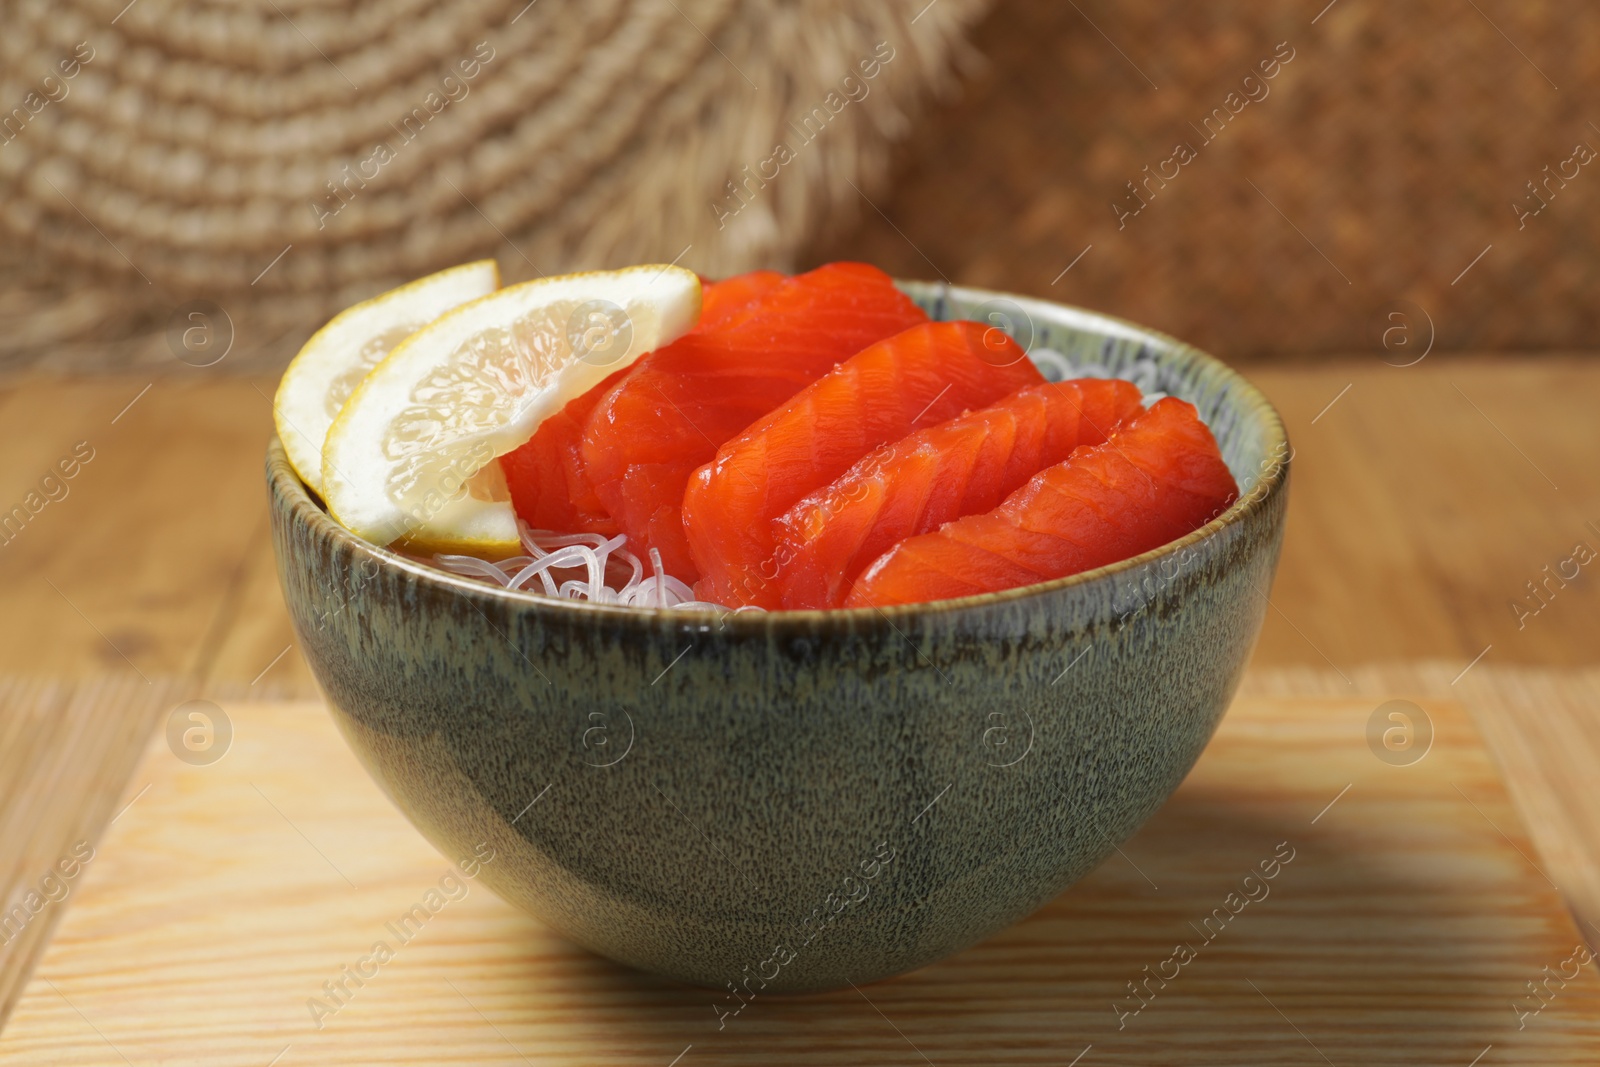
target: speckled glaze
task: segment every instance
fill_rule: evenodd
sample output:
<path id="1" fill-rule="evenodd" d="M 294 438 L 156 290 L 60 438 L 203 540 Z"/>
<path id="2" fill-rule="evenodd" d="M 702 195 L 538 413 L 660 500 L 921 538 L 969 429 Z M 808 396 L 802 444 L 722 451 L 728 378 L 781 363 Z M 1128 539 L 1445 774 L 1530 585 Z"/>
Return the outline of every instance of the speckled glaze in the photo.
<path id="1" fill-rule="evenodd" d="M 1155 384 L 1199 406 L 1241 487 L 1241 502 L 1195 534 L 1132 560 L 1056 582 L 984 596 L 883 610 L 716 615 L 602 607 L 508 592 L 433 570 L 361 541 L 332 522 L 293 474 L 277 442 L 267 456 L 274 541 L 284 593 L 304 651 L 353 750 L 419 829 L 452 861 L 491 846 L 496 856 L 479 877 L 498 893 L 590 949 L 636 967 L 712 987 L 715 1004 L 730 1014 L 754 995 L 859 984 L 921 966 L 963 949 L 1035 910 L 1103 860 L 1162 804 L 1193 764 L 1229 703 L 1262 621 L 1283 530 L 1289 449 L 1279 417 L 1255 389 L 1219 362 L 1179 342 L 1114 319 L 1052 304 L 964 289 L 905 283 L 934 318 L 985 318 L 997 308 L 1033 343 Z"/>

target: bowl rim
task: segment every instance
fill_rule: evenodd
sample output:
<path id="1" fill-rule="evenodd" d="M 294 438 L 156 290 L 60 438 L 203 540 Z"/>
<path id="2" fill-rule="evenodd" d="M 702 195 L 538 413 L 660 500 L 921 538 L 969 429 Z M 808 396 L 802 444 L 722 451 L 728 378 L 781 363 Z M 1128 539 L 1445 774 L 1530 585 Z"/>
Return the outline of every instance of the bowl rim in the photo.
<path id="1" fill-rule="evenodd" d="M 563 598 L 494 586 L 430 566 L 357 536 L 333 520 L 294 471 L 278 435 L 274 432 L 267 451 L 268 482 L 289 502 L 291 515 L 300 517 L 313 534 L 456 593 L 540 612 L 568 613 L 611 623 L 631 622 L 652 629 L 665 620 L 688 630 L 722 629 L 763 631 L 782 626 L 815 630 L 819 624 L 849 623 L 880 618 L 892 625 L 909 617 L 953 614 L 1049 596 L 1109 579 L 1162 558 L 1179 555 L 1235 526 L 1265 508 L 1284 492 L 1293 452 L 1279 412 L 1251 382 L 1217 357 L 1164 333 L 1109 314 L 1034 297 L 946 283 L 896 279 L 897 285 L 974 304 L 997 298 L 1014 302 L 1030 315 L 1037 310 L 1073 329 L 1147 343 L 1204 367 L 1227 382 L 1230 396 L 1241 415 L 1260 427 L 1265 455 L 1281 457 L 1263 468 L 1254 484 L 1221 514 L 1185 536 L 1135 556 L 1061 578 L 1003 590 L 929 602 L 858 608 L 771 610 L 644 608 Z"/>

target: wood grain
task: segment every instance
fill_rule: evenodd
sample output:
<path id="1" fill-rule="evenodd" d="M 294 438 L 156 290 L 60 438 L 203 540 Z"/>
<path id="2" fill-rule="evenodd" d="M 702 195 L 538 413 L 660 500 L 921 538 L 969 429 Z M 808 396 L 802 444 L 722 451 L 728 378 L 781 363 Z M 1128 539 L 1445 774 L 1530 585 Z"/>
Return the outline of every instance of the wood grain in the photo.
<path id="1" fill-rule="evenodd" d="M 0 574 L 9 607 L 0 670 L 69 677 L 85 672 L 128 672 L 147 677 L 196 674 L 210 631 L 265 511 L 260 471 L 271 406 L 250 381 L 196 382 L 128 378 L 88 382 L 36 382 L 12 391 L 0 405 L 0 509 L 22 502 L 80 441 L 94 454 L 65 485 L 66 495 L 43 506 L 0 550 Z"/>
<path id="2" fill-rule="evenodd" d="M 0 1025 L 64 909 L 57 907 L 29 909 L 27 894 L 41 891 L 41 882 L 71 852 L 95 841 L 114 814 L 118 796 L 137 762 L 155 720 L 182 689 L 167 678 L 148 685 L 139 678 L 110 676 L 55 683 L 0 678 L 0 704 L 7 712 L 0 720 L 0 749 L 9 768 L 0 778 L 0 840 L 7 844 L 0 879 Z M 21 903 L 25 913 L 13 911 Z"/>
<path id="3" fill-rule="evenodd" d="M 1600 731 L 1594 727 L 1594 709 L 1600 706 L 1600 670 L 1556 671 L 1514 667 L 1478 667 L 1463 673 L 1455 663 L 1433 662 L 1357 667 L 1346 678 L 1325 670 L 1290 668 L 1248 672 L 1240 695 L 1276 698 L 1342 697 L 1358 692 L 1373 707 L 1390 700 L 1458 700 L 1473 716 L 1501 770 L 1502 777 L 1536 847 L 1534 854 L 1546 879 L 1562 891 L 1590 945 L 1600 947 L 1600 809 L 1592 802 L 1594 768 L 1600 765 Z"/>
<path id="4" fill-rule="evenodd" d="M 1464 1064 L 1492 1045 L 1495 1064 L 1589 1064 L 1600 1051 L 1600 973 L 1569 963 L 1535 1016 L 1526 983 L 1573 956 L 1581 941 L 1556 894 L 1525 856 L 1532 851 L 1467 715 L 1449 702 L 1429 705 L 1435 741 L 1422 761 L 1400 768 L 1377 760 L 1366 743 L 1367 702 L 1254 698 L 1239 703 L 1174 801 L 1094 874 L 1030 919 L 960 956 L 896 980 L 834 994 L 753 1001 L 718 1030 L 717 995 L 638 975 L 577 950 L 471 882 L 403 945 L 388 925 L 451 871 L 369 782 L 317 704 L 234 704 L 232 750 L 210 767 L 184 765 L 157 739 L 129 787 L 139 801 L 111 828 L 73 890 L 72 905 L 0 1044 L 1 1063 L 226 1065 L 384 1063 L 482 1064 L 707 1063 L 967 1062 L 1136 1064 L 1271 1063 Z M 395 955 L 317 1026 L 307 1002 L 384 939 Z M 1149 966 L 1168 973 L 1139 1000 L 1128 991 Z M 1166 961 L 1181 942 L 1195 953 L 1176 973 Z M 1243 880 L 1276 856 L 1275 878 Z"/>
<path id="5" fill-rule="evenodd" d="M 1517 598 L 1539 608 L 1526 586 L 1569 557 L 1580 540 L 1600 553 L 1600 470 L 1591 459 L 1600 452 L 1600 424 L 1587 409 L 1600 391 L 1600 373 L 1575 359 L 1542 358 L 1517 365 L 1482 359 L 1429 360 L 1405 370 L 1372 360 L 1293 370 L 1260 368 L 1248 372 L 1285 416 L 1295 453 L 1286 541 L 1256 664 L 1314 663 L 1347 671 L 1354 664 L 1455 657 L 1463 667 L 1492 643 L 1484 662 L 1579 666 L 1600 661 L 1600 580 L 1584 566 L 1577 579 L 1545 595 L 1547 606 L 1522 621 L 1510 605 Z"/>

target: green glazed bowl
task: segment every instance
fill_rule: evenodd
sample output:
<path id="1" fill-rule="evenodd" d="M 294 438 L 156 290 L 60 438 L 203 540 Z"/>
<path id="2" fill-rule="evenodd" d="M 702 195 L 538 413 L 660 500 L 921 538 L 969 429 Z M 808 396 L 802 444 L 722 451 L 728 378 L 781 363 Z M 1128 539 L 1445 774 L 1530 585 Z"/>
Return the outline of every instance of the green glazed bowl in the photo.
<path id="1" fill-rule="evenodd" d="M 302 647 L 352 748 L 401 809 L 448 858 L 495 853 L 479 877 L 500 895 L 586 947 L 629 965 L 719 990 L 729 1013 L 757 994 L 857 985 L 916 968 L 963 949 L 1034 911 L 1098 864 L 1161 805 L 1193 765 L 1230 701 L 1262 622 L 1282 536 L 1290 452 L 1280 417 L 1254 388 L 1215 359 L 1168 337 L 1080 309 L 973 290 L 906 282 L 904 287 L 935 319 L 972 318 L 1006 325 L 1049 371 L 1047 349 L 1196 403 L 1242 489 L 1238 503 L 1198 532 L 1131 560 L 1058 581 L 978 597 L 877 610 L 722 615 L 593 605 L 504 590 L 432 569 L 360 540 L 330 520 L 273 442 L 267 460 L 274 544 L 284 593 Z"/>

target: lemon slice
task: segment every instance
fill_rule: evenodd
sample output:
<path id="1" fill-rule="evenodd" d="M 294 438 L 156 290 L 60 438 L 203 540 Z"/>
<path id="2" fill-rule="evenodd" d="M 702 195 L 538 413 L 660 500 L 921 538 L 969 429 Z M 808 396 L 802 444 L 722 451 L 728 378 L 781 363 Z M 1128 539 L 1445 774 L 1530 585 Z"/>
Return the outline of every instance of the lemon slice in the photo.
<path id="1" fill-rule="evenodd" d="M 492 557 L 517 551 L 516 521 L 492 460 L 527 441 L 545 418 L 643 354 L 676 339 L 693 326 L 700 312 L 700 283 L 694 272 L 674 266 L 650 265 L 621 270 L 550 277 L 506 288 L 446 313 L 408 337 L 362 381 L 334 421 L 323 449 L 323 495 L 333 516 L 351 531 L 379 545 L 400 541 L 412 551 L 466 550 Z"/>
<path id="2" fill-rule="evenodd" d="M 323 444 L 335 417 L 361 381 L 400 341 L 449 309 L 496 291 L 499 281 L 496 261 L 483 260 L 451 268 L 425 277 L 348 308 L 329 321 L 308 340 L 283 374 L 274 402 L 274 419 L 278 435 L 297 474 L 306 485 L 322 494 Z"/>

